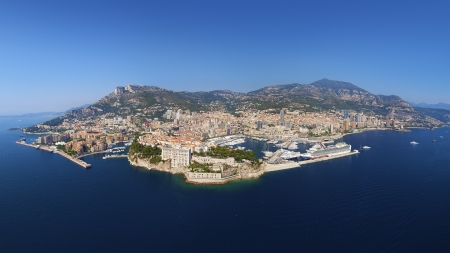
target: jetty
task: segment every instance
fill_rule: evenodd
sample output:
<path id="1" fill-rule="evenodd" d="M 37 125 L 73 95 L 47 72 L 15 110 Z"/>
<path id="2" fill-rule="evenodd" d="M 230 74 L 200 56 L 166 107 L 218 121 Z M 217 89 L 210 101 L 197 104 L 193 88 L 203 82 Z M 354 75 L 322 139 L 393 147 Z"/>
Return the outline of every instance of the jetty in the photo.
<path id="1" fill-rule="evenodd" d="M 39 149 L 54 153 L 58 154 L 77 164 L 82 167 L 86 169 L 91 167 L 91 164 L 89 164 L 77 158 L 75 158 L 69 155 L 64 152 L 49 148 L 50 147 L 42 146 L 38 145 L 28 144 L 23 141 L 18 141 L 15 143 L 22 145 L 35 148 L 35 149 Z"/>
<path id="2" fill-rule="evenodd" d="M 59 152 L 57 153 L 64 157 L 81 166 L 86 169 L 86 168 L 90 168 L 91 166 L 91 164 L 89 164 L 77 158 L 73 158 L 73 157 L 69 155 L 64 152 Z"/>

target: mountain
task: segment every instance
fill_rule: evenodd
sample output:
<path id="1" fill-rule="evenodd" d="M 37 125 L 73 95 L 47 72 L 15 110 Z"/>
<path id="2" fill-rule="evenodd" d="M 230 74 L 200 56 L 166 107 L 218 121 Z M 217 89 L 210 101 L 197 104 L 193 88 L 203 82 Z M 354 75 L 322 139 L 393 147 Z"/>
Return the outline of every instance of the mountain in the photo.
<path id="1" fill-rule="evenodd" d="M 367 115 L 375 114 L 408 121 L 421 119 L 423 121 L 427 112 L 415 110 L 411 105 L 395 95 L 375 95 L 351 83 L 326 79 L 323 79 L 309 84 L 289 84 L 269 86 L 247 93 L 234 92 L 229 90 L 218 90 L 202 92 L 173 91 L 154 86 L 129 85 L 124 87 L 118 87 L 112 92 L 93 104 L 82 108 L 69 111 L 60 120 L 52 121 L 52 125 L 66 118 L 82 118 L 100 116 L 121 116 L 136 115 L 148 118 L 161 118 L 166 111 L 180 109 L 193 111 L 226 111 L 232 113 L 240 111 L 274 109 L 278 110 L 283 108 L 308 112 L 331 110 L 339 110 L 348 109 L 363 112 Z"/>
<path id="2" fill-rule="evenodd" d="M 432 104 L 420 103 L 416 104 L 414 103 L 408 102 L 411 106 L 416 107 L 425 108 L 442 109 L 450 110 L 450 104 L 442 103 Z"/>
<path id="3" fill-rule="evenodd" d="M 336 81 L 323 79 L 309 84 L 297 84 L 270 86 L 248 93 L 262 101 L 269 101 L 276 102 L 282 97 L 284 102 L 290 106 L 296 106 L 307 105 L 316 107 L 322 109 L 337 109 L 374 110 L 380 113 L 389 111 L 391 107 L 403 110 L 412 111 L 412 107 L 398 96 L 394 96 L 374 95 L 365 90 L 347 82 Z"/>
<path id="4" fill-rule="evenodd" d="M 414 107 L 415 110 L 424 115 L 426 115 L 433 118 L 446 123 L 450 122 L 450 110 L 445 109 L 431 108 Z"/>
<path id="5" fill-rule="evenodd" d="M 71 108 L 65 111 L 64 113 L 68 113 L 70 111 L 84 108 L 89 106 L 92 104 L 86 104 L 76 107 Z"/>

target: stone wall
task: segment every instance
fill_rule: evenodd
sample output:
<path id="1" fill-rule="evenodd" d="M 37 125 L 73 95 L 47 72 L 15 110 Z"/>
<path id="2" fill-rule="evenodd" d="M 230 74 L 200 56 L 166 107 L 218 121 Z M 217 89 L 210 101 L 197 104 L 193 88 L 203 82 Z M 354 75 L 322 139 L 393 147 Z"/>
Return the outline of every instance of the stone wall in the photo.
<path id="1" fill-rule="evenodd" d="M 202 173 L 188 172 L 187 175 L 190 179 L 201 178 L 206 178 L 219 179 L 223 178 L 221 176 L 221 173 Z"/>

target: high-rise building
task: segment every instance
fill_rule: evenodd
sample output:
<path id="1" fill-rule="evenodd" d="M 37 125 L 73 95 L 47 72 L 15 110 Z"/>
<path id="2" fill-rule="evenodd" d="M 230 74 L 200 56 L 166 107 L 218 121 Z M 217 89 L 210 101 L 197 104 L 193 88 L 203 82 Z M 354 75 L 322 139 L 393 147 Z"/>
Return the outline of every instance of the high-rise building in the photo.
<path id="1" fill-rule="evenodd" d="M 280 122 L 284 122 L 284 111 L 282 110 L 280 110 Z"/>
<path id="2" fill-rule="evenodd" d="M 258 131 L 260 129 L 262 129 L 262 121 L 257 121 L 257 127 Z"/>
<path id="3" fill-rule="evenodd" d="M 349 117 L 349 111 L 348 110 L 344 110 L 344 119 L 348 119 Z"/>
<path id="4" fill-rule="evenodd" d="M 344 120 L 343 123 L 343 130 L 345 131 L 349 131 L 350 127 L 350 123 L 348 119 L 346 120 Z"/>
<path id="5" fill-rule="evenodd" d="M 172 110 L 167 110 L 165 114 L 164 114 L 167 120 L 168 118 L 170 120 L 172 117 Z"/>

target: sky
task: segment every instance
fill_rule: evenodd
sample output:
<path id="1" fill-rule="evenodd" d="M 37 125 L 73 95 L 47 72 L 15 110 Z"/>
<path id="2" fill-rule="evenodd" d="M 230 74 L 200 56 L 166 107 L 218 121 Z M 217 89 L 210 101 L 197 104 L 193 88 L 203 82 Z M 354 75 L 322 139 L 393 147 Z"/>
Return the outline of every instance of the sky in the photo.
<path id="1" fill-rule="evenodd" d="M 319 0 L 273 1 L 195 0 L 109 1 L 38 1 L 0 0 L 0 85 L 2 92 L 0 103 L 0 115 L 14 115 L 33 112 L 60 111 L 96 101 L 113 91 L 115 87 L 131 84 L 152 85 L 172 90 L 203 91 L 222 89 L 245 92 L 271 85 L 296 83 L 307 84 L 324 78 L 350 82 L 374 94 L 397 95 L 410 102 L 450 103 L 450 1 L 370 1 L 323 1 Z"/>

